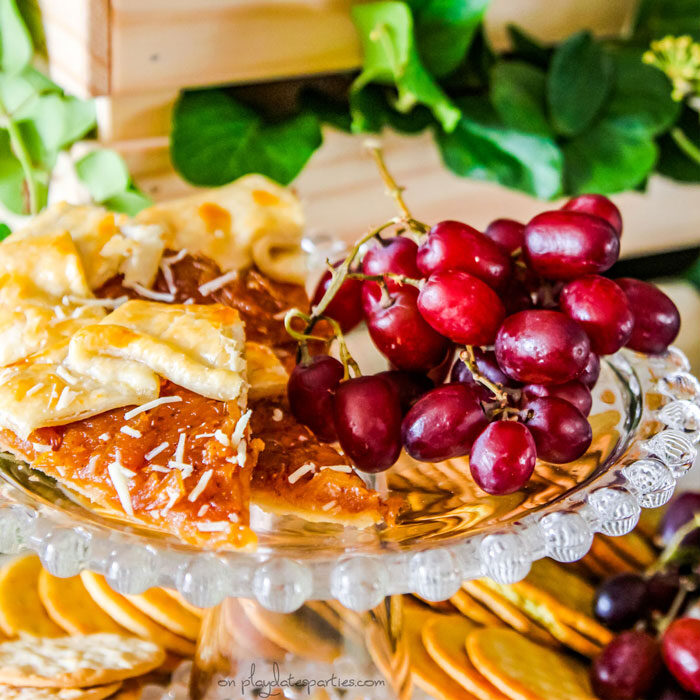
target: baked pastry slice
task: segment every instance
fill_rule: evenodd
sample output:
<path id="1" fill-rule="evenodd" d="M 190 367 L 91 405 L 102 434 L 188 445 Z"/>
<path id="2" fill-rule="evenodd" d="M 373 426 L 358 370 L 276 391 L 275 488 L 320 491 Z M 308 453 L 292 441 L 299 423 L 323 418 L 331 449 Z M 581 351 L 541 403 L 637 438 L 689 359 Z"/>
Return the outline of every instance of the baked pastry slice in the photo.
<path id="1" fill-rule="evenodd" d="M 250 478 L 261 444 L 250 437 L 243 327 L 236 310 L 222 306 L 168 305 L 145 301 L 129 301 L 97 323 L 83 328 L 69 340 L 0 370 L 0 445 L 105 509 L 176 534 L 182 541 L 219 546 L 239 547 L 254 543 L 254 536 L 247 526 Z"/>

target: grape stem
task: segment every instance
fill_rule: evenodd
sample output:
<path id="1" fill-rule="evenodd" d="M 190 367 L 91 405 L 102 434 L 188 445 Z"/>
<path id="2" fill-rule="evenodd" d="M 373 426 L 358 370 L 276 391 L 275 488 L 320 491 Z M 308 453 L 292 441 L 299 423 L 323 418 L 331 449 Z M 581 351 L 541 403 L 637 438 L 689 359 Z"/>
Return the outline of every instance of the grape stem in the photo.
<path id="1" fill-rule="evenodd" d="M 677 555 L 686 536 L 695 530 L 700 527 L 700 514 L 696 514 L 693 519 L 686 523 L 675 532 L 671 540 L 654 564 L 647 570 L 647 576 L 651 576 L 663 570 L 668 563 Z"/>
<path id="2" fill-rule="evenodd" d="M 313 340 L 328 343 L 328 338 L 311 335 L 308 331 L 301 332 L 293 328 L 292 324 L 295 318 L 301 318 L 307 325 L 307 329 L 313 318 L 299 309 L 291 308 L 285 316 L 284 325 L 287 333 L 299 343 L 299 361 L 306 363 L 310 358 L 308 351 L 308 342 Z M 350 353 L 341 328 L 336 320 L 327 316 L 320 316 L 313 321 L 323 320 L 328 322 L 331 326 L 338 342 L 340 359 L 344 368 L 344 380 L 350 379 L 350 369 L 357 376 L 362 376 L 359 366 Z"/>
<path id="3" fill-rule="evenodd" d="M 501 404 L 507 403 L 507 394 L 499 384 L 493 382 L 481 374 L 477 367 L 473 346 L 466 345 L 459 355 L 459 359 L 464 362 L 476 381 L 484 386 L 493 393 Z"/>
<path id="4" fill-rule="evenodd" d="M 404 187 L 398 185 L 386 166 L 381 146 L 375 140 L 367 140 L 365 146 L 374 159 L 381 176 L 387 188 L 388 194 L 394 199 L 401 216 L 401 220 L 405 222 L 411 229 L 421 234 L 425 233 L 430 229 L 427 225 L 413 218 L 411 213 L 403 198 Z"/>
<path id="5" fill-rule="evenodd" d="M 356 279 L 366 281 L 373 281 L 381 283 L 386 281 L 386 279 L 390 279 L 402 284 L 407 284 L 420 289 L 425 281 L 423 280 L 411 278 L 395 273 L 387 273 L 372 275 L 356 272 L 349 272 L 346 278 Z"/>

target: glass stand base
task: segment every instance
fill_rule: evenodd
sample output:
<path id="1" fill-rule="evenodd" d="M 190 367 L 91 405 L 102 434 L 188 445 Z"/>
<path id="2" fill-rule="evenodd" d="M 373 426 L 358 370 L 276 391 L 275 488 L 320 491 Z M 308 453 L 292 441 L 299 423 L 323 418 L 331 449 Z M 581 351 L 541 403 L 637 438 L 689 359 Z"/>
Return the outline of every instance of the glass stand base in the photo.
<path id="1" fill-rule="evenodd" d="M 402 597 L 390 595 L 371 611 L 356 613 L 333 601 L 310 601 L 294 612 L 285 614 L 270 612 L 254 600 L 228 598 L 206 614 L 190 679 L 189 695 L 192 700 L 235 700 L 246 698 L 275 698 L 327 700 L 409 700 L 412 696 L 408 649 L 402 634 Z"/>

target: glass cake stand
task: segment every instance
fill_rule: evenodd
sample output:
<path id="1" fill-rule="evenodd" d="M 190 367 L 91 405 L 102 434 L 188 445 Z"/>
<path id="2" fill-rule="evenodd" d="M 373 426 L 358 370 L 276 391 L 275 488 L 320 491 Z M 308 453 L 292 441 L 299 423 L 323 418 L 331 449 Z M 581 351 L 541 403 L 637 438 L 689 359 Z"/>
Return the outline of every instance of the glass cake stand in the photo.
<path id="1" fill-rule="evenodd" d="M 534 560 L 547 556 L 564 563 L 580 559 L 589 549 L 595 532 L 622 536 L 636 525 L 641 508 L 656 508 L 669 501 L 677 481 L 693 465 L 700 436 L 700 387 L 681 352 L 672 348 L 663 356 L 649 357 L 624 350 L 606 359 L 594 392 L 593 441 L 588 453 L 575 463 L 558 466 L 541 463 L 525 489 L 509 496 L 489 497 L 475 487 L 462 460 L 434 465 L 402 461 L 375 484 L 405 495 L 408 508 L 395 525 L 361 529 L 267 514 L 253 506 L 252 522 L 260 541 L 254 552 L 216 552 L 185 545 L 168 535 L 137 526 L 100 511 L 61 489 L 58 484 L 6 454 L 0 457 L 0 552 L 36 551 L 48 572 L 61 577 L 72 576 L 86 568 L 102 574 L 116 591 L 134 595 L 156 585 L 176 589 L 192 604 L 207 608 L 190 682 L 191 699 L 254 697 L 289 697 L 408 700 L 412 693 L 406 645 L 402 637 L 402 594 L 412 593 L 430 601 L 443 601 L 456 592 L 464 579 L 487 576 L 503 584 L 524 578 Z"/>

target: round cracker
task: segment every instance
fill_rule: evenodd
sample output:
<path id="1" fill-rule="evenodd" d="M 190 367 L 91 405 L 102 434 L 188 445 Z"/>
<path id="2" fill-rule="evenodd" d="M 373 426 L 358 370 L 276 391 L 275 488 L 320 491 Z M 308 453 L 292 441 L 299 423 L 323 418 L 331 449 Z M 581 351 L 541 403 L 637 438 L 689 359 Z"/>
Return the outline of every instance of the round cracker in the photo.
<path id="1" fill-rule="evenodd" d="M 132 604 L 123 596 L 113 590 L 102 576 L 88 571 L 82 571 L 81 578 L 89 594 L 98 605 L 119 624 L 134 634 L 152 641 L 170 651 L 183 656 L 193 656 L 195 651 L 195 644 L 173 633 L 155 622 Z"/>
<path id="2" fill-rule="evenodd" d="M 479 672 L 470 661 L 465 648 L 467 636 L 479 627 L 461 617 L 450 616 L 442 618 L 436 618 L 429 621 L 423 626 L 421 637 L 426 650 L 431 657 L 443 670 L 467 690 L 480 700 L 508 700 L 507 696 L 502 693 Z"/>
<path id="3" fill-rule="evenodd" d="M 551 649 L 535 643 L 513 630 L 505 628 L 483 628 L 468 634 L 466 646 L 469 659 L 478 671 L 498 689 L 512 700 L 590 700 L 596 700 L 591 690 L 587 671 L 582 665 Z"/>
<path id="4" fill-rule="evenodd" d="M 86 589 L 79 576 L 68 578 L 59 578 L 51 575 L 46 570 L 42 570 L 39 579 L 39 596 L 50 617 L 69 634 L 94 634 L 98 633 L 129 634 L 126 630 L 118 624 L 96 604 Z"/>
<path id="5" fill-rule="evenodd" d="M 176 599 L 161 589 L 153 588 L 141 594 L 125 596 L 135 607 L 156 622 L 172 632 L 192 641 L 197 641 L 201 624 L 201 617 L 196 616 L 179 603 Z"/>
<path id="6" fill-rule="evenodd" d="M 39 558 L 35 554 L 14 559 L 0 568 L 0 627 L 8 636 L 16 636 L 22 633 L 40 637 L 58 637 L 66 633 L 50 618 L 41 602 L 38 591 L 39 578 L 42 568 Z"/>
<path id="7" fill-rule="evenodd" d="M 0 643 L 0 682 L 13 686 L 55 688 L 81 688 L 111 683 L 145 674 L 158 667 L 165 658 L 165 650 L 155 643 L 135 637 L 109 634 L 95 634 L 78 636 L 50 638 L 25 637 L 21 639 Z"/>
<path id="8" fill-rule="evenodd" d="M 484 626 L 503 626 L 504 624 L 498 617 L 467 593 L 464 589 L 459 589 L 456 594 L 451 597 L 451 602 L 460 613 L 470 620 Z"/>
<path id="9" fill-rule="evenodd" d="M 90 688 L 40 688 L 0 685 L 0 697 L 4 700 L 102 700 L 111 696 L 121 688 L 121 682 L 116 682 L 111 684 Z M 120 697 L 116 696 L 115 700 Z"/>

